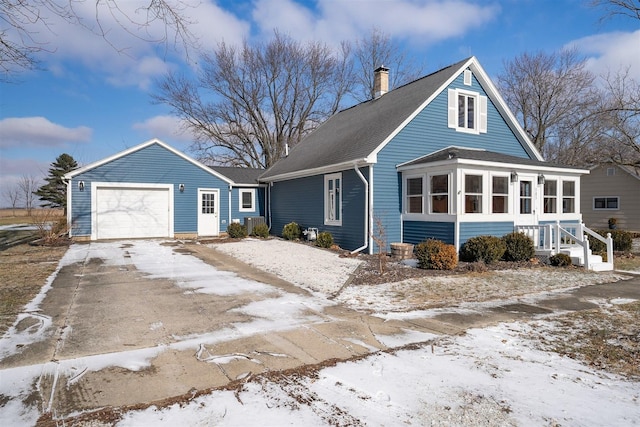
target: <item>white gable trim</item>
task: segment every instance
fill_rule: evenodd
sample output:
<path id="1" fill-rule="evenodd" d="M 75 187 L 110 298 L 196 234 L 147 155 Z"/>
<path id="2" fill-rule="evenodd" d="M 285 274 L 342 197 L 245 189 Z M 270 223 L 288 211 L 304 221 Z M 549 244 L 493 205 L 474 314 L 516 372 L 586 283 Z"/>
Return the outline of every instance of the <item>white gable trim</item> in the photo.
<path id="1" fill-rule="evenodd" d="M 484 89 L 490 99 L 494 101 L 499 112 L 504 116 L 508 126 L 513 130 L 529 155 L 532 155 L 534 159 L 543 161 L 544 159 L 532 143 L 507 106 L 504 100 L 499 94 L 497 90 L 488 77 L 475 56 L 473 56 L 466 62 L 437 90 L 428 98 L 391 133 L 387 137 L 368 157 L 375 156 L 406 126 L 454 81 L 462 73 L 468 68 L 471 68 L 480 84 Z"/>
<path id="2" fill-rule="evenodd" d="M 191 163 L 197 167 L 229 184 L 235 185 L 233 181 L 194 159 L 177 150 L 158 139 L 155 138 L 111 156 L 77 169 L 65 175 L 64 179 L 69 179 L 110 162 L 150 146 L 156 144 L 166 149 L 174 154 Z"/>

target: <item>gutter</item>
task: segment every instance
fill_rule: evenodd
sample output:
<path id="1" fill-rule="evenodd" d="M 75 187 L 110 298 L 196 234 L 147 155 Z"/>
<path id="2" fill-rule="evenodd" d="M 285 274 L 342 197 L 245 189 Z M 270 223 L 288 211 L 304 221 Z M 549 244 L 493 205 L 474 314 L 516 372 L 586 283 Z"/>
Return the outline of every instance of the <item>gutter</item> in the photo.
<path id="1" fill-rule="evenodd" d="M 354 170 L 359 177 L 363 183 L 365 187 L 365 201 L 364 216 L 365 220 L 364 235 L 364 245 L 350 252 L 353 254 L 358 253 L 365 249 L 369 246 L 369 184 L 361 172 L 356 164 L 354 164 Z"/>

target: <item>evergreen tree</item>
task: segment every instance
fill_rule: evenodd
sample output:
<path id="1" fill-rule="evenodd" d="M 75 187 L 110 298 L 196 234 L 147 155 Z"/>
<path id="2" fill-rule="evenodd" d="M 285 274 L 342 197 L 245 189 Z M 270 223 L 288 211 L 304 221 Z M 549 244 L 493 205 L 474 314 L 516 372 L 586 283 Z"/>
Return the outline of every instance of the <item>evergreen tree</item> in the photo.
<path id="1" fill-rule="evenodd" d="M 49 207 L 63 207 L 66 214 L 66 193 L 67 187 L 64 181 L 64 175 L 72 171 L 78 167 L 77 163 L 72 156 L 65 153 L 56 158 L 55 162 L 52 163 L 48 171 L 50 173 L 46 179 L 46 183 L 33 193 L 40 197 L 40 200 L 48 202 L 42 205 Z"/>

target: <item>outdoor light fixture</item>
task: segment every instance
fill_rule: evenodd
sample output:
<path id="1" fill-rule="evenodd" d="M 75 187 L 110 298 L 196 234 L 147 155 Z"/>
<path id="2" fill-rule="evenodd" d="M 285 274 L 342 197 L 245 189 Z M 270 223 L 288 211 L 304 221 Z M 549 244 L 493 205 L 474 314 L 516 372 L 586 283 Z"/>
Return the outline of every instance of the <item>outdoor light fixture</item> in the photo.
<path id="1" fill-rule="evenodd" d="M 510 175 L 510 182 L 513 183 L 517 182 L 518 180 L 518 175 L 516 171 L 512 171 Z"/>
<path id="2" fill-rule="evenodd" d="M 184 192 L 185 188 L 185 185 L 181 183 L 180 185 L 179 183 L 179 190 L 180 192 Z"/>
<path id="3" fill-rule="evenodd" d="M 79 191 L 84 191 L 85 187 L 85 185 L 84 181 L 79 181 L 78 183 L 78 187 Z"/>
<path id="4" fill-rule="evenodd" d="M 539 185 L 543 185 L 545 182 L 545 176 L 543 174 L 539 174 L 538 177 L 538 183 Z"/>

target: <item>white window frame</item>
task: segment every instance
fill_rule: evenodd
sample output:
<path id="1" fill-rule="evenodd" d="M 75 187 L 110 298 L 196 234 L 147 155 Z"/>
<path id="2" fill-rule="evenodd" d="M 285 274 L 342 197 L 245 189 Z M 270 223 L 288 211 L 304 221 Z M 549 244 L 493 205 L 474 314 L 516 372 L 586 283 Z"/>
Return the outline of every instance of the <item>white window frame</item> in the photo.
<path id="1" fill-rule="evenodd" d="M 494 214 L 503 215 L 511 213 L 511 187 L 510 176 L 506 174 L 494 173 L 490 173 L 488 185 L 489 185 L 489 213 Z M 506 179 L 507 184 L 507 188 L 506 193 L 494 193 L 493 188 L 493 178 L 501 178 Z M 506 212 L 493 212 L 493 200 L 494 196 L 502 197 L 506 197 Z"/>
<path id="2" fill-rule="evenodd" d="M 421 175 L 409 175 L 404 178 L 404 200 L 405 204 L 404 211 L 405 214 L 416 215 L 421 215 L 425 213 L 425 197 L 427 192 L 425 188 L 425 177 L 422 173 Z M 422 182 L 422 190 L 421 194 L 409 195 L 409 188 L 408 181 L 412 179 L 420 179 Z M 420 197 L 421 201 L 421 212 L 409 212 L 409 197 Z"/>
<path id="3" fill-rule="evenodd" d="M 598 211 L 612 211 L 619 210 L 620 208 L 620 197 L 618 196 L 595 196 L 597 197 L 593 197 L 592 209 Z M 608 208 L 606 207 L 607 203 L 607 199 L 616 199 L 617 201 L 617 207 L 615 208 Z M 597 199 L 604 199 L 605 204 L 605 208 L 596 208 L 595 204 L 596 200 Z"/>
<path id="4" fill-rule="evenodd" d="M 343 188 L 342 173 L 336 173 L 332 174 L 324 175 L 324 225 L 341 226 L 342 224 L 342 206 L 343 208 L 342 196 Z M 336 187 L 336 181 L 340 183 Z M 330 181 L 332 189 L 330 192 Z"/>
<path id="5" fill-rule="evenodd" d="M 559 213 L 558 205 L 558 201 L 560 194 L 560 186 L 562 185 L 562 181 L 555 179 L 545 179 L 543 186 L 542 192 L 543 204 L 543 214 L 551 214 L 551 215 Z M 546 194 L 547 187 L 552 183 L 555 183 L 555 192 L 552 194 Z M 546 211 L 548 207 L 551 211 Z M 549 205 L 546 203 L 549 202 Z"/>
<path id="6" fill-rule="evenodd" d="M 451 188 L 452 184 L 452 172 L 434 172 L 427 175 L 427 187 L 426 187 L 428 198 L 428 211 L 430 215 L 447 215 L 451 214 L 452 194 Z M 447 212 L 433 212 L 433 202 L 432 197 L 443 194 L 445 193 L 433 193 L 431 183 L 433 176 L 447 176 Z"/>
<path id="7" fill-rule="evenodd" d="M 562 193 L 561 198 L 561 214 L 567 214 L 576 213 L 578 209 L 577 203 L 577 199 L 578 183 L 574 180 L 560 180 L 560 186 L 559 190 Z M 573 195 L 564 195 L 564 184 L 569 182 L 573 182 Z M 565 212 L 565 200 L 569 199 L 573 199 L 573 210 L 570 212 Z"/>
<path id="8" fill-rule="evenodd" d="M 480 93 L 462 89 L 448 89 L 448 128 L 454 128 L 456 131 L 474 134 L 487 133 L 487 117 L 488 101 L 487 97 L 480 94 Z M 458 123 L 459 116 L 458 112 L 459 100 L 458 102 L 459 96 L 462 96 L 475 99 L 474 104 L 474 128 L 460 127 Z"/>
<path id="9" fill-rule="evenodd" d="M 486 213 L 484 205 L 486 196 L 485 191 L 486 174 L 481 171 L 473 172 L 475 171 L 464 171 L 462 177 L 462 212 L 466 215 L 481 215 Z M 467 190 L 466 185 L 466 178 L 472 176 L 480 178 L 480 192 L 471 192 Z M 479 197 L 479 212 L 468 212 L 466 208 L 467 208 L 467 196 Z"/>
<path id="10" fill-rule="evenodd" d="M 240 189 L 239 192 L 239 212 L 255 212 L 256 203 L 255 202 L 255 189 Z M 251 195 L 251 206 L 252 207 L 248 208 L 243 207 L 243 195 L 247 193 Z"/>

